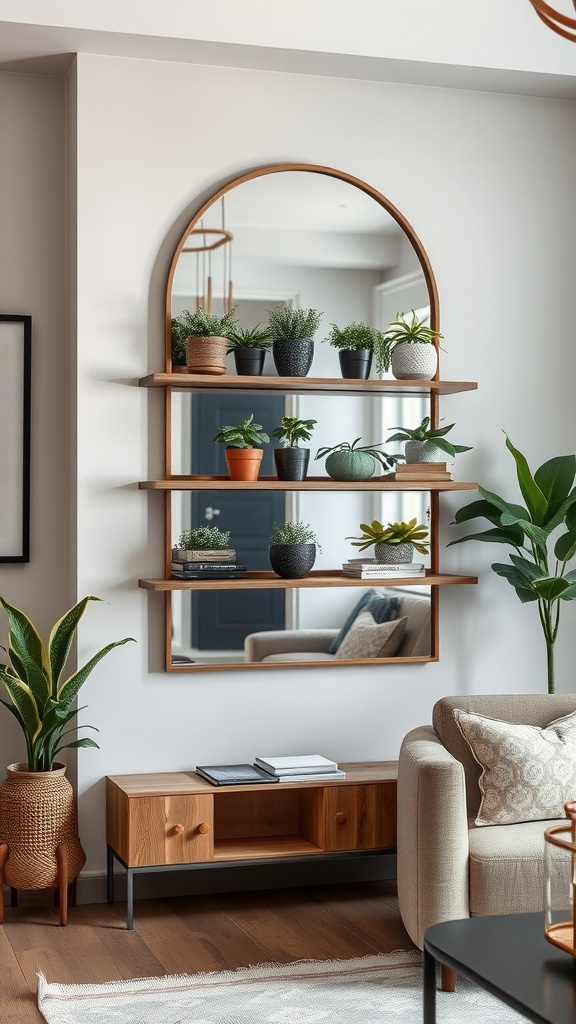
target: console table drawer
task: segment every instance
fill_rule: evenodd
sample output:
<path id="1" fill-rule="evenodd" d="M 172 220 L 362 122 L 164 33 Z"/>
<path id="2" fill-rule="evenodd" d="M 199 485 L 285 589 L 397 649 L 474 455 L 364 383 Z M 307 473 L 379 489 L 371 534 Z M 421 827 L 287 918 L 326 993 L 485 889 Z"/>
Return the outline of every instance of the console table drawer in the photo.
<path id="1" fill-rule="evenodd" d="M 325 851 L 363 850 L 393 848 L 396 844 L 396 782 L 379 784 L 350 786 L 344 785 L 325 789 L 324 795 Z"/>
<path id="2" fill-rule="evenodd" d="M 213 857 L 213 803 L 210 796 L 176 795 L 135 797 L 126 801 L 126 828 L 124 838 L 120 839 L 118 852 L 128 865 L 133 867 L 210 862 Z"/>

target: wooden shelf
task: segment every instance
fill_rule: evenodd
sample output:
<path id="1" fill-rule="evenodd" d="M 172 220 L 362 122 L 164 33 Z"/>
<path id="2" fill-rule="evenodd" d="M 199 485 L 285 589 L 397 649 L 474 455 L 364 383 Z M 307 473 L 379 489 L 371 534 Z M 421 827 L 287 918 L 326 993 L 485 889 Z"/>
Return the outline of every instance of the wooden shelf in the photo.
<path id="1" fill-rule="evenodd" d="M 478 485 L 474 482 L 454 481 L 435 481 L 431 479 L 416 482 L 392 481 L 383 476 L 363 481 L 347 482 L 337 481 L 327 477 L 308 477 L 302 481 L 287 481 L 279 480 L 275 477 L 261 477 L 256 481 L 240 481 L 232 480 L 227 476 L 174 476 L 169 479 L 143 481 L 138 483 L 139 489 L 161 491 L 206 491 L 210 490 L 253 491 L 388 491 L 451 491 L 476 490 Z"/>
<path id="2" fill-rule="evenodd" d="M 138 380 L 138 387 L 163 388 L 170 387 L 180 390 L 208 391 L 233 389 L 242 392 L 281 392 L 285 394 L 316 393 L 339 393 L 380 396 L 386 394 L 453 394 L 477 389 L 477 383 L 459 381 L 374 379 L 362 380 L 339 378 L 286 378 L 274 376 L 248 376 L 226 375 L 215 376 L 195 374 L 171 373 L 152 373 Z"/>
<path id="3" fill-rule="evenodd" d="M 344 577 L 340 570 L 328 571 L 313 571 L 301 579 L 284 579 L 271 572 L 248 572 L 245 577 L 238 579 L 196 580 L 158 579 L 139 579 L 139 585 L 142 589 L 160 592 L 191 590 L 250 589 L 271 589 L 349 587 L 387 586 L 400 586 L 404 587 L 419 586 L 476 584 L 479 579 L 475 576 L 427 572 L 425 576 L 411 577 L 403 577 L 363 580 Z"/>

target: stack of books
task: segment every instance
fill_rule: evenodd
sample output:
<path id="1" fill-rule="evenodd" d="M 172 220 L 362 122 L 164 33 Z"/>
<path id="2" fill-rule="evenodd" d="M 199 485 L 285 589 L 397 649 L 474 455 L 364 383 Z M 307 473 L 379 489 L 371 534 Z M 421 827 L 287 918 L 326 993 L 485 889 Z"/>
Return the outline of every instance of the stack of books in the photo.
<path id="1" fill-rule="evenodd" d="M 256 757 L 254 766 L 266 772 L 273 778 L 281 783 L 315 781 L 345 778 L 347 774 L 338 768 L 338 764 L 318 754 L 309 755 Z"/>
<path id="2" fill-rule="evenodd" d="M 403 481 L 404 483 L 426 481 L 452 481 L 454 477 L 446 462 L 424 462 L 422 463 L 411 463 L 397 464 L 396 471 L 385 476 L 385 480 L 392 480 Z"/>
<path id="3" fill-rule="evenodd" d="M 384 579 L 392 577 L 404 577 L 409 578 L 426 576 L 425 564 L 416 562 L 391 564 L 379 562 L 375 559 L 359 559 L 350 560 L 342 565 L 342 571 L 344 576 L 352 578 L 367 579 Z"/>
<path id="4" fill-rule="evenodd" d="M 227 579 L 245 576 L 247 571 L 247 566 L 234 562 L 198 561 L 188 562 L 172 561 L 171 578 L 186 580 L 205 579 Z"/>

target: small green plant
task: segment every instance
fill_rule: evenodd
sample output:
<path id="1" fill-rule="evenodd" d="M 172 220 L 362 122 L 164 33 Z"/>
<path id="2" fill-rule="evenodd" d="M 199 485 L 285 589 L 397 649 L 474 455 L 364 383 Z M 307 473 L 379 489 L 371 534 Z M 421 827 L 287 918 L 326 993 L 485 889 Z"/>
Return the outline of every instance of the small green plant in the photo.
<path id="1" fill-rule="evenodd" d="M 295 417 L 288 417 L 284 416 L 281 420 L 281 425 L 273 430 L 273 436 L 278 439 L 287 447 L 294 448 L 298 447 L 300 441 L 310 441 L 313 429 L 318 421 L 312 419 L 306 420 L 299 419 Z"/>
<path id="2" fill-rule="evenodd" d="M 272 525 L 270 540 L 270 545 L 297 545 L 313 543 L 318 543 L 314 532 L 309 525 L 301 522 L 287 522 L 283 524 L 277 524 L 275 521 Z"/>
<path id="3" fill-rule="evenodd" d="M 263 443 L 269 442 L 270 438 L 260 424 L 253 422 L 253 414 L 251 414 L 236 426 L 224 425 L 220 427 L 214 437 L 214 441 L 225 444 L 227 447 L 240 448 L 253 448 Z"/>
<path id="4" fill-rule="evenodd" d="M 254 328 L 250 329 L 246 329 L 238 327 L 229 332 L 227 336 L 230 342 L 227 352 L 228 354 L 239 349 L 260 349 L 269 350 L 271 346 L 271 339 L 268 329 L 260 329 L 260 323 Z"/>
<path id="5" fill-rule="evenodd" d="M 9 663 L 0 665 L 0 677 L 10 697 L 10 702 L 0 701 L 10 711 L 21 727 L 26 741 L 28 772 L 50 771 L 58 753 L 65 748 L 98 747 L 96 742 L 88 737 L 67 741 L 66 737 L 75 731 L 75 726 L 70 724 L 82 708 L 71 708 L 81 687 L 100 660 L 114 648 L 134 640 L 130 637 L 106 645 L 87 662 L 62 682 L 61 678 L 79 622 L 89 602 L 101 600 L 89 595 L 73 607 L 54 625 L 46 647 L 29 618 L 19 609 L 0 598 L 9 621 L 9 646 L 0 648 L 8 655 Z"/>
<path id="6" fill-rule="evenodd" d="M 338 350 L 349 350 L 366 349 L 374 354 L 376 361 L 376 369 L 379 374 L 385 369 L 385 360 L 386 344 L 384 334 L 376 328 L 370 327 L 361 321 L 352 323 L 344 328 L 338 328 L 336 324 L 332 324 L 330 333 L 325 340 L 329 342 L 331 346 Z"/>
<path id="7" fill-rule="evenodd" d="M 293 340 L 312 339 L 318 328 L 323 314 L 311 308 L 303 309 L 295 309 L 286 306 L 268 310 L 268 330 L 271 340 Z"/>
<path id="8" fill-rule="evenodd" d="M 456 425 L 453 423 L 445 427 L 433 429 L 431 426 L 431 419 L 427 416 L 422 421 L 418 428 L 412 429 L 401 427 L 396 427 L 390 428 L 398 432 L 388 438 L 388 442 L 399 441 L 408 441 L 412 440 L 424 442 L 431 442 L 436 447 L 452 457 L 459 453 L 469 450 L 471 450 L 471 446 L 456 445 L 446 440 L 445 435 Z"/>
<path id="9" fill-rule="evenodd" d="M 206 312 L 201 306 L 193 312 L 185 310 L 171 321 L 171 334 L 173 355 L 175 344 L 179 351 L 183 348 L 185 361 L 185 348 L 187 339 L 194 336 L 207 337 L 229 337 L 230 333 L 238 328 L 234 319 L 235 307 L 226 314 L 220 315 Z"/>
<path id="10" fill-rule="evenodd" d="M 230 531 L 222 531 L 216 527 L 212 526 L 201 526 L 182 531 L 176 547 L 181 550 L 221 550 L 228 547 L 230 535 Z"/>
<path id="11" fill-rule="evenodd" d="M 435 340 L 444 336 L 431 328 L 425 323 L 425 318 L 419 320 L 414 310 L 411 310 L 412 316 L 409 321 L 404 314 L 398 313 L 396 320 L 391 323 L 388 329 L 384 333 L 384 346 L 382 360 L 384 370 L 389 370 L 392 352 L 397 345 L 402 343 L 415 344 L 434 344 Z"/>
<path id="12" fill-rule="evenodd" d="M 384 525 L 377 520 L 372 521 L 372 525 L 361 523 L 360 528 L 363 532 L 361 537 L 346 537 L 353 541 L 353 545 L 363 550 L 375 544 L 384 543 L 394 545 L 409 543 L 420 553 L 427 554 L 428 543 L 425 539 L 428 535 L 428 530 L 426 526 L 416 523 L 418 519 L 414 518 L 408 522 L 401 521 Z"/>
<path id="13" fill-rule="evenodd" d="M 345 441 L 331 447 L 323 447 L 318 449 L 315 460 L 327 457 L 334 452 L 352 452 L 363 453 L 372 456 L 385 470 L 393 467 L 404 456 L 398 455 L 390 455 L 385 452 L 379 451 L 382 443 L 378 443 L 371 445 L 361 446 L 357 445 L 361 438 L 357 438 L 351 444 Z"/>

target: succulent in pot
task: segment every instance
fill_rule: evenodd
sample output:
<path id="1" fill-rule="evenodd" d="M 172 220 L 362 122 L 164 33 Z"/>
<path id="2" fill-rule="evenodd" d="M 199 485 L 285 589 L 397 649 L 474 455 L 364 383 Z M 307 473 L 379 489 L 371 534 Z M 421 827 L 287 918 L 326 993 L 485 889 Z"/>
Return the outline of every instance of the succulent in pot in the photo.
<path id="1" fill-rule="evenodd" d="M 270 564 L 274 572 L 280 577 L 290 579 L 296 579 L 304 577 L 313 567 L 315 561 L 317 544 L 316 536 L 310 525 L 302 522 L 287 522 L 283 524 L 278 524 L 274 522 L 271 531 L 269 551 Z"/>
<path id="2" fill-rule="evenodd" d="M 326 470 L 330 478 L 341 481 L 359 481 L 371 479 L 378 464 L 385 470 L 391 469 L 403 456 L 390 455 L 380 450 L 381 443 L 361 446 L 357 443 L 362 439 L 357 437 L 351 444 L 345 441 L 331 447 L 323 447 L 318 450 L 314 460 L 326 458 Z"/>
<path id="3" fill-rule="evenodd" d="M 381 373 L 384 368 L 385 344 L 384 334 L 376 328 L 370 327 L 361 321 L 352 323 L 343 328 L 339 328 L 336 324 L 332 324 L 330 333 L 325 340 L 329 342 L 331 346 L 338 350 L 341 372 L 343 377 L 349 379 L 367 379 L 370 375 L 373 356 L 375 356 L 377 373 Z"/>
<path id="4" fill-rule="evenodd" d="M 233 353 L 236 368 L 238 375 L 260 376 L 263 372 L 266 353 L 271 347 L 271 339 L 267 329 L 262 329 L 260 323 L 253 328 L 249 329 L 236 327 L 228 335 L 228 342 L 227 354 Z"/>
<path id="5" fill-rule="evenodd" d="M 231 550 L 229 547 L 230 531 L 223 531 L 215 526 L 200 526 L 183 530 L 176 545 L 172 550 L 172 557 L 174 561 L 182 562 L 197 561 L 215 556 L 221 558 L 225 555 L 228 556 Z"/>
<path id="6" fill-rule="evenodd" d="M 388 442 L 405 441 L 405 458 L 407 463 L 428 462 L 441 461 L 440 455 L 446 454 L 452 457 L 461 452 L 471 450 L 471 446 L 456 445 L 446 440 L 446 434 L 454 428 L 454 423 L 444 427 L 431 428 L 431 419 L 427 415 L 416 429 L 412 429 L 401 427 L 392 427 L 397 432 L 388 438 Z"/>
<path id="7" fill-rule="evenodd" d="M 226 444 L 225 457 L 231 479 L 250 481 L 257 479 L 263 454 L 262 449 L 255 446 L 271 441 L 269 435 L 265 432 L 260 424 L 254 422 L 253 413 L 236 425 L 223 425 L 217 431 L 214 437 L 214 442 Z"/>
<path id="8" fill-rule="evenodd" d="M 323 314 L 312 308 L 296 309 L 284 305 L 268 311 L 268 330 L 272 343 L 273 358 L 279 377 L 306 377 L 312 364 L 314 353 L 314 336 L 319 326 Z"/>
<path id="9" fill-rule="evenodd" d="M 433 378 L 436 372 L 438 363 L 436 343 L 443 335 L 426 325 L 426 316 L 420 320 L 413 309 L 412 316 L 409 321 L 404 314 L 398 312 L 396 320 L 391 323 L 384 336 L 385 344 L 382 360 L 384 369 L 388 370 L 391 366 L 395 379 L 417 379 L 428 380 Z"/>
<path id="10" fill-rule="evenodd" d="M 313 419 L 306 420 L 295 417 L 282 416 L 281 425 L 273 430 L 273 436 L 282 442 L 283 447 L 274 449 L 274 457 L 278 480 L 302 480 L 306 478 L 309 460 L 310 449 L 299 447 L 299 441 L 309 441 L 317 421 Z"/>
<path id="11" fill-rule="evenodd" d="M 229 334 L 235 330 L 237 325 L 234 319 L 235 307 L 223 315 L 209 313 L 202 306 L 193 311 L 185 310 L 173 319 L 171 328 L 172 350 L 174 355 L 175 338 L 177 342 L 177 352 L 181 351 L 182 342 L 186 347 L 186 365 L 189 372 L 213 375 L 220 375 L 226 373 L 226 358 Z"/>
<path id="12" fill-rule="evenodd" d="M 403 521 L 385 524 L 375 520 L 370 524 L 361 523 L 359 528 L 363 531 L 361 537 L 346 537 L 357 547 L 362 551 L 373 545 L 375 558 L 384 563 L 408 563 L 412 561 L 414 549 L 423 554 L 428 554 L 428 530 L 426 526 L 417 523 L 417 518 L 413 519 L 407 522 Z"/>

